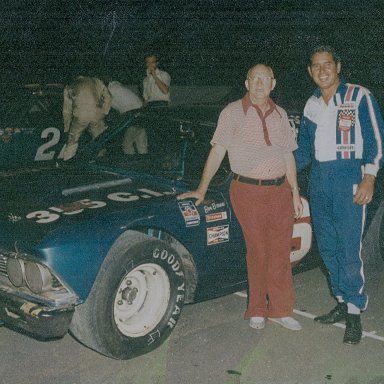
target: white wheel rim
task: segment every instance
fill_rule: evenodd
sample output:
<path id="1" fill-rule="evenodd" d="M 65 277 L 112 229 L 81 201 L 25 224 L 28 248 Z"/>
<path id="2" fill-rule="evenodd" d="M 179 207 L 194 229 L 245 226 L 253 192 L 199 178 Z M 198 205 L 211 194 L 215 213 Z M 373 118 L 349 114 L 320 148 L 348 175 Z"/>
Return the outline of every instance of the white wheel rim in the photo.
<path id="1" fill-rule="evenodd" d="M 168 276 L 164 269 L 157 264 L 147 263 L 137 267 L 125 275 L 118 287 L 114 301 L 114 320 L 117 327 L 122 334 L 128 337 L 141 337 L 151 332 L 162 319 L 167 309 L 170 297 L 170 284 Z"/>

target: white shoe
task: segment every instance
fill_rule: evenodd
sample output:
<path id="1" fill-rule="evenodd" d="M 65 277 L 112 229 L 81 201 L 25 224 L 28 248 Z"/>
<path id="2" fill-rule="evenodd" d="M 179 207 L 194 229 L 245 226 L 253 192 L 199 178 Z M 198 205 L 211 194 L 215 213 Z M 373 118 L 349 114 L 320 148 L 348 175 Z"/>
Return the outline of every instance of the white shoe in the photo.
<path id="1" fill-rule="evenodd" d="M 265 319 L 264 317 L 260 317 L 256 316 L 258 317 L 251 317 L 249 321 L 249 326 L 255 329 L 263 329 L 265 326 Z"/>
<path id="2" fill-rule="evenodd" d="M 280 318 L 267 318 L 270 320 L 279 324 L 288 329 L 297 331 L 302 329 L 302 327 L 298 321 L 291 317 L 284 317 Z"/>

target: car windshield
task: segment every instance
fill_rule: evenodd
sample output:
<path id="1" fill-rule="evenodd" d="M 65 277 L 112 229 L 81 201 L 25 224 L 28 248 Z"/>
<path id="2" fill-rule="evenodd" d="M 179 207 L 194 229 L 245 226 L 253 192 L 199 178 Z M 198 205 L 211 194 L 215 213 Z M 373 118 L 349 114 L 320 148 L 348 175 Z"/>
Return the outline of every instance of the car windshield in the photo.
<path id="1" fill-rule="evenodd" d="M 211 147 L 210 143 L 215 127 L 216 119 L 215 115 L 204 121 L 193 121 L 180 111 L 162 110 L 138 112 L 133 120 L 124 127 L 124 119 L 115 115 L 108 116 L 109 124 L 116 124 L 122 130 L 99 153 L 97 162 L 106 165 L 116 166 L 134 171 L 174 178 L 190 180 L 199 180 L 207 157 Z M 227 171 L 227 158 L 222 165 L 223 172 L 219 170 L 218 175 L 215 179 L 216 184 Z M 125 120 L 131 119 L 128 114 Z M 116 123 L 120 118 L 120 122 Z"/>

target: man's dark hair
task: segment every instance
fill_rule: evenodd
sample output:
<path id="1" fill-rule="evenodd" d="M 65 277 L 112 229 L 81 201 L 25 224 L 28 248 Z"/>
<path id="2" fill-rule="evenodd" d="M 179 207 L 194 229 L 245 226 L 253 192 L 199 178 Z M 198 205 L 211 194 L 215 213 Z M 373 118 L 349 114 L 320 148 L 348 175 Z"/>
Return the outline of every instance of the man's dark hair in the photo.
<path id="1" fill-rule="evenodd" d="M 318 53 L 323 53 L 325 52 L 331 54 L 336 64 L 340 63 L 341 61 L 341 59 L 339 55 L 333 47 L 328 45 L 320 45 L 315 47 L 314 47 L 310 53 L 309 60 L 309 65 L 311 65 L 311 61 L 313 56 Z"/>

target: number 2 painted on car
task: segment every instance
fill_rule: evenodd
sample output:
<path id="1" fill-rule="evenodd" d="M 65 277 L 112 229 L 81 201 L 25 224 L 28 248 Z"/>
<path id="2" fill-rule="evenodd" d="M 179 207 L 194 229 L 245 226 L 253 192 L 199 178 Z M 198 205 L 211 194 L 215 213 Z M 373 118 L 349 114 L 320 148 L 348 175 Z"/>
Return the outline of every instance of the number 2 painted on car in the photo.
<path id="1" fill-rule="evenodd" d="M 48 127 L 42 131 L 41 136 L 42 139 L 48 139 L 48 141 L 41 145 L 37 150 L 34 160 L 37 161 L 46 161 L 53 160 L 56 154 L 56 150 L 49 150 L 59 143 L 61 135 L 60 129 L 53 127 Z M 62 149 L 58 157 L 60 158 L 62 151 Z"/>

